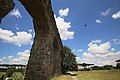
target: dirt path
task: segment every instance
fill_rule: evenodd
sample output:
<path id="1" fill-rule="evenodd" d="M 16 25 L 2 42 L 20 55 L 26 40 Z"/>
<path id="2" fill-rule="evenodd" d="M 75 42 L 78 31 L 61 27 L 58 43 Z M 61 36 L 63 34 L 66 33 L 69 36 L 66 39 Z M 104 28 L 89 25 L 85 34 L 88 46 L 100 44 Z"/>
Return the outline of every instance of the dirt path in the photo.
<path id="1" fill-rule="evenodd" d="M 75 80 L 79 80 L 76 76 L 72 76 L 72 79 Z"/>

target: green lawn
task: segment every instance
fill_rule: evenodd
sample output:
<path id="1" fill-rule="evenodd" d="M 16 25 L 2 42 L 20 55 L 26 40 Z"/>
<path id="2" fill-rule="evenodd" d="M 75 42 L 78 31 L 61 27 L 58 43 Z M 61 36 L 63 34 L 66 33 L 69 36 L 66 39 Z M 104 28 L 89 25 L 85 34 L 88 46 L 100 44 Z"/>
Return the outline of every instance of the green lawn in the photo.
<path id="1" fill-rule="evenodd" d="M 100 70 L 102 71 L 98 70 L 100 71 L 82 71 L 72 72 L 73 74 L 77 74 L 77 76 L 75 76 L 81 80 L 120 80 L 120 70 Z M 69 75 L 60 75 L 62 76 L 57 76 L 51 79 L 52 80 L 72 80 L 72 77 Z M 16 78 L 19 80 L 23 80 L 23 75 L 19 72 L 15 72 L 12 77 L 12 80 L 14 78 L 16 80 Z M 4 74 L 6 74 L 4 72 L 0 72 L 0 77 Z M 70 71 L 69 73 L 71 73 Z"/>
<path id="2" fill-rule="evenodd" d="M 12 79 L 17 80 L 23 80 L 24 79 L 22 74 L 20 72 L 16 72 L 12 75 Z"/>
<path id="3" fill-rule="evenodd" d="M 120 70 L 110 70 L 112 71 L 106 70 L 102 70 L 100 71 L 86 71 L 78 72 L 77 78 L 79 78 L 81 80 L 120 80 Z"/>
<path id="4" fill-rule="evenodd" d="M 76 77 L 81 80 L 120 80 L 120 70 L 101 70 L 97 71 L 82 71 L 72 72 L 73 74 L 77 74 L 77 76 Z M 61 76 L 57 77 L 54 79 L 52 80 L 72 80 L 71 76 L 70 76 L 64 75 L 66 76 Z M 70 71 L 69 73 L 71 73 Z"/>
<path id="5" fill-rule="evenodd" d="M 51 79 L 52 80 L 72 80 L 72 77 L 69 75 L 61 75 L 63 76 L 58 76 Z"/>
<path id="6" fill-rule="evenodd" d="M 14 73 L 11 78 L 11 79 L 16 80 L 23 80 L 23 75 L 19 72 L 14 72 Z M 0 77 L 1 79 L 2 75 L 6 74 L 4 73 L 6 72 L 0 72 Z"/>
<path id="7" fill-rule="evenodd" d="M 2 75 L 6 74 L 4 73 L 6 72 L 0 72 L 0 77 L 1 79 Z"/>

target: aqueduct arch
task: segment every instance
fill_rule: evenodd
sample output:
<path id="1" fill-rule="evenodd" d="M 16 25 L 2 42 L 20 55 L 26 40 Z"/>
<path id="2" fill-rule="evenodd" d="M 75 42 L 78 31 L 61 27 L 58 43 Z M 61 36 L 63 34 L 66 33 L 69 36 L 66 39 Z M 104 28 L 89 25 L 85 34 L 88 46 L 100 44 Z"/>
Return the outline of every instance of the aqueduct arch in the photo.
<path id="1" fill-rule="evenodd" d="M 33 21 L 35 33 L 34 44 L 33 42 L 32 48 L 30 53 L 30 57 L 28 63 L 26 71 L 25 80 L 47 80 L 50 79 L 48 78 L 57 74 L 61 74 L 62 70 L 62 46 L 63 48 L 62 44 L 59 33 L 58 34 L 58 29 L 57 29 L 55 21 L 54 16 L 52 9 L 50 0 L 19 0 L 21 3 L 25 8 L 31 16 L 33 19 Z M 12 0 L 0 0 L 0 19 L 1 21 L 3 17 L 14 8 L 14 4 Z"/>

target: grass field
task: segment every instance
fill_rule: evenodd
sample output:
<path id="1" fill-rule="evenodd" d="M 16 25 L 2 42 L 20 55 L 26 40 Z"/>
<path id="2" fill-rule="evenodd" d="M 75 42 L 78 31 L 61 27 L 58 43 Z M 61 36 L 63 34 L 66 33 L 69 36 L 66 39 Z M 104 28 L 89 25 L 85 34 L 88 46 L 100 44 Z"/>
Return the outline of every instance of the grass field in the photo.
<path id="1" fill-rule="evenodd" d="M 19 72 L 14 72 L 14 73 L 11 78 L 11 79 L 16 80 L 23 80 L 23 75 Z M 4 73 L 6 72 L 0 72 L 0 77 L 1 79 L 2 75 L 6 74 Z"/>
<path id="2" fill-rule="evenodd" d="M 24 79 L 22 74 L 20 72 L 16 72 L 12 75 L 12 79 L 17 80 L 23 80 Z"/>
<path id="3" fill-rule="evenodd" d="M 78 79 L 83 80 L 120 80 L 120 70 L 109 70 L 111 71 L 107 70 L 103 70 L 99 71 L 89 71 L 77 72 L 78 75 L 77 76 Z"/>
<path id="4" fill-rule="evenodd" d="M 76 77 L 80 80 L 120 80 L 120 70 L 100 70 L 102 71 L 98 70 L 100 71 L 83 71 L 73 72 L 73 73 L 78 75 Z M 72 76 L 69 76 L 65 75 L 67 76 L 62 76 L 54 79 L 52 80 L 72 80 L 71 77 Z M 64 77 L 65 77 L 65 78 L 64 79 Z M 68 79 L 66 79 L 66 78 L 67 78 Z"/>
<path id="5" fill-rule="evenodd" d="M 52 80 L 72 80 L 72 77 L 69 75 L 61 75 L 63 76 L 58 76 L 51 79 Z"/>
<path id="6" fill-rule="evenodd" d="M 97 71 L 82 71 L 72 72 L 73 73 L 78 75 L 76 77 L 81 80 L 120 80 L 120 70 L 101 70 Z M 72 80 L 72 77 L 69 75 L 60 75 L 62 76 L 57 76 L 51 79 L 52 80 Z M 15 79 L 16 78 L 19 80 L 23 80 L 23 77 L 21 73 L 19 72 L 15 72 L 12 77 L 13 78 Z M 4 74 L 6 73 L 0 72 L 0 77 Z"/>
<path id="7" fill-rule="evenodd" d="M 1 79 L 2 75 L 6 74 L 4 73 L 6 72 L 0 72 L 0 77 Z"/>

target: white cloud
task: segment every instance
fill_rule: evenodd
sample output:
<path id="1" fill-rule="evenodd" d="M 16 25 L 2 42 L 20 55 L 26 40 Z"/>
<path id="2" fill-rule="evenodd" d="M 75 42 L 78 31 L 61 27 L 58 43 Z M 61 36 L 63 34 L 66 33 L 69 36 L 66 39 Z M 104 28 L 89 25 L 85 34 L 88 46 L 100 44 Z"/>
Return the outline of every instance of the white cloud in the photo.
<path id="1" fill-rule="evenodd" d="M 30 51 L 28 50 L 23 51 L 25 52 L 18 52 L 16 56 L 12 56 L 2 57 L 1 61 L 2 60 L 1 64 L 2 63 L 6 64 L 4 63 L 9 64 L 27 64 L 30 54 L 29 55 Z"/>
<path id="2" fill-rule="evenodd" d="M 85 52 L 84 54 L 83 52 L 83 57 L 88 58 L 92 58 L 94 56 L 92 54 Z"/>
<path id="3" fill-rule="evenodd" d="M 29 29 L 28 32 L 31 33 L 32 31 L 32 29 Z"/>
<path id="4" fill-rule="evenodd" d="M 57 18 L 56 15 L 54 15 L 56 22 L 58 30 L 60 34 L 61 39 L 64 40 L 73 39 L 74 33 L 73 31 L 70 31 L 67 29 L 71 28 L 71 22 L 66 22 L 64 19 L 64 18 L 58 16 Z"/>
<path id="5" fill-rule="evenodd" d="M 73 49 L 72 52 L 74 53 L 76 50 L 77 49 Z"/>
<path id="6" fill-rule="evenodd" d="M 80 53 L 84 51 L 82 49 L 78 49 L 78 53 L 79 51 Z"/>
<path id="7" fill-rule="evenodd" d="M 89 46 L 88 51 L 89 52 L 92 54 L 106 54 L 110 51 L 108 51 L 111 47 L 111 46 L 110 42 L 107 42 L 99 45 L 91 42 L 90 43 L 88 46 Z"/>
<path id="8" fill-rule="evenodd" d="M 120 11 L 117 12 L 112 15 L 113 20 L 114 19 L 120 18 Z"/>
<path id="9" fill-rule="evenodd" d="M 23 51 L 25 52 L 18 52 L 18 54 L 17 54 L 19 57 L 20 61 L 24 62 L 27 61 L 28 61 L 30 54 L 29 55 L 30 51 L 28 50 Z"/>
<path id="10" fill-rule="evenodd" d="M 113 48 L 111 48 L 111 51 L 114 52 L 116 50 Z"/>
<path id="11" fill-rule="evenodd" d="M 83 49 L 73 49 L 72 52 L 77 52 L 82 53 L 83 51 Z"/>
<path id="12" fill-rule="evenodd" d="M 28 33 L 24 31 L 20 32 L 16 32 L 16 36 L 14 32 L 13 34 L 13 32 L 8 30 L 4 30 L 0 28 L 0 39 L 4 40 L 2 41 L 8 43 L 12 43 L 20 47 L 20 46 L 24 45 L 31 44 L 32 40 L 32 34 Z"/>
<path id="13" fill-rule="evenodd" d="M 115 38 L 117 39 L 112 39 L 113 44 L 116 45 L 120 45 L 120 38 Z"/>
<path id="14" fill-rule="evenodd" d="M 96 23 L 100 23 L 98 24 L 102 23 L 102 21 L 98 19 L 97 18 Z"/>
<path id="15" fill-rule="evenodd" d="M 76 59 L 78 63 L 92 63 L 99 66 L 108 65 L 114 65 L 115 67 L 115 60 L 120 59 L 120 51 L 117 51 L 112 47 L 110 42 L 107 42 L 103 43 L 100 41 L 102 40 L 98 41 L 102 43 L 93 43 L 95 41 L 91 41 L 88 45 L 88 49 L 87 52 L 84 52 L 82 58 L 78 57 Z"/>
<path id="16" fill-rule="evenodd" d="M 3 59 L 0 59 L 0 63 L 4 62 L 3 61 Z"/>
<path id="17" fill-rule="evenodd" d="M 28 33 L 23 31 L 24 32 L 19 32 L 15 33 L 18 35 L 10 37 L 14 40 L 11 41 L 16 45 L 21 46 L 22 44 L 25 45 L 29 44 L 33 41 L 31 40 L 32 38 L 32 34 Z"/>
<path id="18" fill-rule="evenodd" d="M 101 15 L 104 16 L 106 16 L 110 13 L 110 9 L 107 9 L 105 12 L 101 11 Z"/>
<path id="19" fill-rule="evenodd" d="M 81 58 L 80 57 L 76 57 L 76 60 L 78 63 L 81 62 Z"/>
<path id="20" fill-rule="evenodd" d="M 17 30 L 19 30 L 18 24 L 15 24 L 16 31 Z"/>
<path id="21" fill-rule="evenodd" d="M 19 27 L 14 27 L 18 30 L 19 30 Z"/>
<path id="22" fill-rule="evenodd" d="M 22 16 L 19 11 L 18 9 L 15 9 L 10 12 L 10 16 L 14 16 L 18 18 L 22 18 Z"/>
<path id="23" fill-rule="evenodd" d="M 101 43 L 103 41 L 99 40 L 92 40 L 92 43 Z"/>
<path id="24" fill-rule="evenodd" d="M 8 30 L 4 30 L 0 28 L 0 39 L 2 39 L 2 40 L 11 42 L 13 40 L 9 37 L 11 37 L 15 34 L 13 32 Z"/>
<path id="25" fill-rule="evenodd" d="M 69 8 L 65 8 L 67 9 L 60 9 L 59 12 L 60 17 L 67 16 L 68 16 L 69 10 Z"/>

